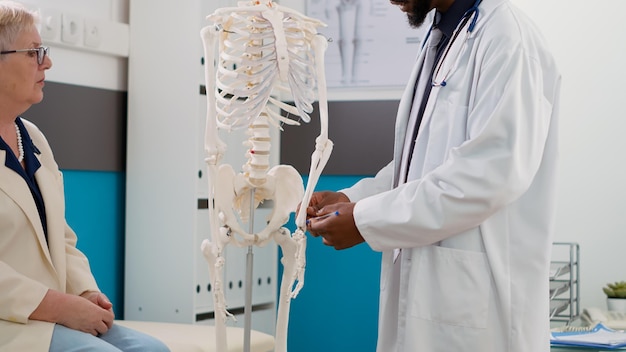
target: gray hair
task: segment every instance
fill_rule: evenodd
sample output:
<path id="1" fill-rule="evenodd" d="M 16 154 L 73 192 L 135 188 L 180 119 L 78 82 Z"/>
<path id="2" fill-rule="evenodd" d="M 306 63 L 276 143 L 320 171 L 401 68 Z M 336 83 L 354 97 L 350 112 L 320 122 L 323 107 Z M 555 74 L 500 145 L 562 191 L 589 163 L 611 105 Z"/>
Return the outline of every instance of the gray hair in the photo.
<path id="1" fill-rule="evenodd" d="M 0 3 L 0 51 L 15 49 L 8 47 L 14 44 L 21 32 L 34 25 L 37 25 L 39 21 L 39 14 L 26 8 L 24 5 L 13 1 L 8 1 L 2 0 Z M 0 55 L 0 60 L 2 59 L 2 55 Z"/>

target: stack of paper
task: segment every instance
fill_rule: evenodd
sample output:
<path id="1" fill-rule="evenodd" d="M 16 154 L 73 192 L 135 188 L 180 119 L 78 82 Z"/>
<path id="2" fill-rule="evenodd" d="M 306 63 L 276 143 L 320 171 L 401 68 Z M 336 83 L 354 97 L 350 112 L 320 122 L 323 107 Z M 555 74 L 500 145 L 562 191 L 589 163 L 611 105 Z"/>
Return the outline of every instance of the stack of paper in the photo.
<path id="1" fill-rule="evenodd" d="M 608 328 L 601 323 L 587 329 L 582 329 L 578 331 L 551 332 L 551 344 L 554 346 L 568 346 L 591 347 L 607 349 L 616 349 L 626 347 L 626 332 L 619 330 L 615 330 Z"/>

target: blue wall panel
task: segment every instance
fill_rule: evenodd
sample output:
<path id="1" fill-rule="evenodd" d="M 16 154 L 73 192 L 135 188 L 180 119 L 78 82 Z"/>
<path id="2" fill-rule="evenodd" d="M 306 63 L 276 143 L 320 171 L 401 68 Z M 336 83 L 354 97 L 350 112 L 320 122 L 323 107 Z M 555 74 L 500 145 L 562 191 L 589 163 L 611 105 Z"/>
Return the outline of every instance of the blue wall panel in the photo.
<path id="1" fill-rule="evenodd" d="M 291 304 L 290 321 L 288 339 L 288 350 L 302 352 L 337 351 L 348 351 L 371 352 L 375 351 L 377 336 L 378 304 L 380 264 L 381 254 L 371 250 L 367 244 L 362 244 L 346 250 L 338 251 L 322 244 L 321 238 L 307 237 L 307 259 L 304 288 Z M 360 179 L 360 176 L 322 176 L 316 188 L 318 190 L 337 190 L 348 187 Z M 293 221 L 287 226 L 291 229 L 296 227 Z M 282 275 L 282 266 L 279 262 L 279 274 Z"/>
<path id="2" fill-rule="evenodd" d="M 374 352 L 376 343 L 377 331 L 380 253 L 372 251 L 365 243 L 340 252 L 323 245 L 321 239 L 308 236 L 307 261 L 304 287 L 300 294 L 291 304 L 288 349 L 297 352 L 344 351 Z M 89 258 L 92 270 L 102 290 L 114 304 L 116 317 L 123 318 L 124 246 L 124 212 L 125 174 L 120 172 L 82 171 L 64 170 L 67 220 L 79 237 L 78 246 Z M 318 184 L 317 190 L 336 190 L 350 186 L 360 178 L 359 176 L 323 176 Z M 293 220 L 287 226 L 292 230 L 295 226 Z M 279 275 L 282 275 L 282 267 L 279 262 Z"/>
<path id="3" fill-rule="evenodd" d="M 77 234 L 78 238 L 77 247 L 86 254 L 90 261 L 91 269 L 102 291 L 107 295 L 114 305 L 114 310 L 116 317 L 121 318 L 123 314 L 124 248 L 124 224 L 125 174 L 120 172 L 80 171 L 63 170 L 66 199 L 66 217 L 69 224 Z"/>

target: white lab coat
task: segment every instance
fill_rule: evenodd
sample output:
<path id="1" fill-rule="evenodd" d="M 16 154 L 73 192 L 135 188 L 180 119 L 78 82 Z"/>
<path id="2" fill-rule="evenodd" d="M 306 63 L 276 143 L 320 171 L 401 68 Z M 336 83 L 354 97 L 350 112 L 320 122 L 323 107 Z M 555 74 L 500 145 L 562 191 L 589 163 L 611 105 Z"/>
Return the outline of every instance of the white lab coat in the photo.
<path id="1" fill-rule="evenodd" d="M 549 352 L 549 265 L 554 224 L 557 145 L 557 123 L 560 75 L 537 29 L 509 0 L 483 0 L 478 21 L 457 66 L 451 71 L 445 87 L 433 87 L 420 128 L 412 161 L 409 182 L 393 188 L 399 165 L 416 75 L 423 59 L 421 54 L 400 104 L 396 123 L 394 160 L 374 177 L 363 180 L 343 192 L 355 203 L 354 217 L 357 227 L 370 247 L 383 253 L 381 271 L 378 352 Z M 463 46 L 464 29 L 451 49 L 442 71 L 456 59 L 455 53 Z M 397 262 L 392 261 L 394 248 L 403 248 Z"/>

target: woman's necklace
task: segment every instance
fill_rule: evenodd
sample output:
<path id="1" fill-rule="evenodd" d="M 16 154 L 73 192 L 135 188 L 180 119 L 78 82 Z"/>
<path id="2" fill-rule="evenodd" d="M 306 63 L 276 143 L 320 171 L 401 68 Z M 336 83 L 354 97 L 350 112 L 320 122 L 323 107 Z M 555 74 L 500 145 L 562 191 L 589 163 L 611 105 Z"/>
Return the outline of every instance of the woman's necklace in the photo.
<path id="1" fill-rule="evenodd" d="M 17 139 L 18 147 L 18 161 L 21 163 L 23 161 L 24 157 L 24 152 L 21 134 L 20 130 L 17 124 L 13 124 L 15 125 Z"/>

